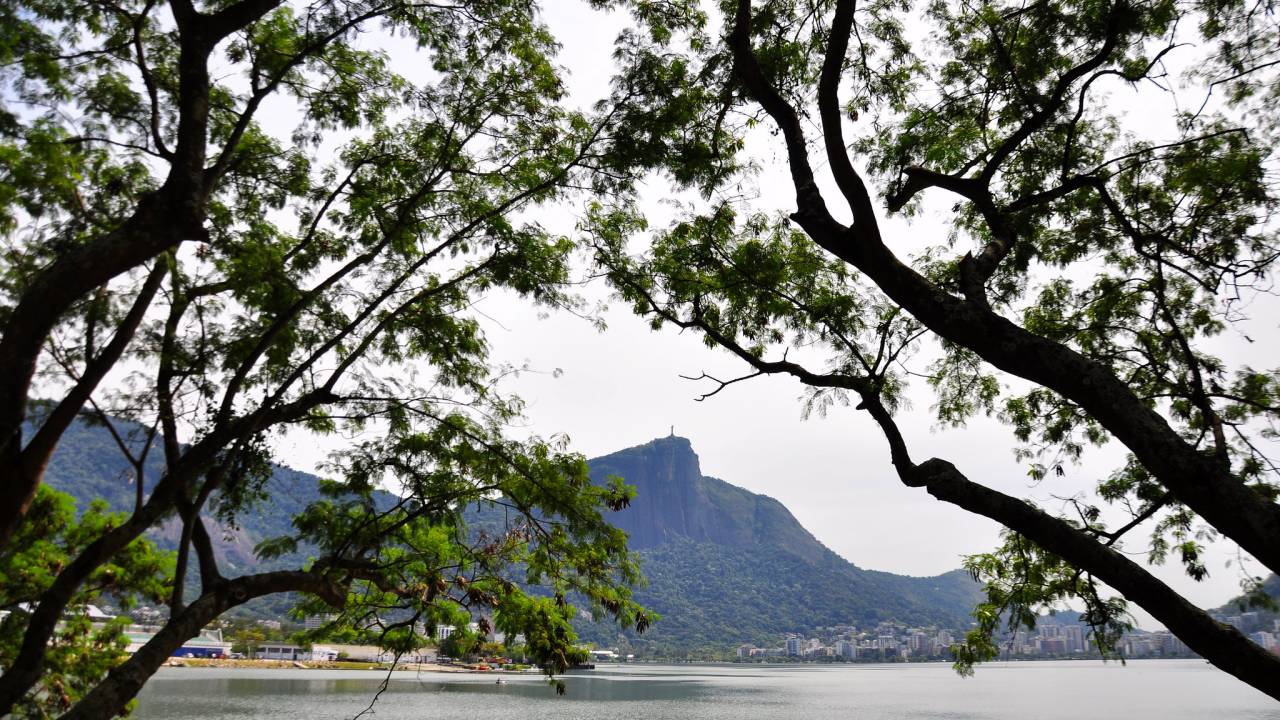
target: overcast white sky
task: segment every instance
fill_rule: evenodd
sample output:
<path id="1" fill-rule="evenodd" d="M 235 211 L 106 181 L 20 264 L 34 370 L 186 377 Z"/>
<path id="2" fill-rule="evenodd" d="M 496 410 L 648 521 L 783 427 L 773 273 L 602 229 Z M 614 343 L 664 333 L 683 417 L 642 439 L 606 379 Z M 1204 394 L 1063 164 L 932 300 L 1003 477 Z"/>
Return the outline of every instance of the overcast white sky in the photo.
<path id="1" fill-rule="evenodd" d="M 622 303 L 607 311 L 608 332 L 600 333 L 584 320 L 563 313 L 544 318 L 526 304 L 496 295 L 478 305 L 489 320 L 487 331 L 497 361 L 530 365 L 545 372 L 523 374 L 507 387 L 528 401 L 526 432 L 543 435 L 567 433 L 574 449 L 592 457 L 646 442 L 671 431 L 690 439 L 701 460 L 704 473 L 780 500 L 824 544 L 860 567 L 916 575 L 936 574 L 959 567 L 962 555 L 990 550 L 997 540 L 998 526 L 901 484 L 892 470 L 882 435 L 866 415 L 851 408 L 835 408 L 828 417 L 801 420 L 801 384 L 786 378 L 766 378 L 736 385 L 702 403 L 694 400 L 710 387 L 679 378 L 704 372 L 726 378 L 743 373 L 743 365 L 725 353 L 709 350 L 696 337 L 669 329 L 654 333 Z M 977 420 L 964 430 L 935 430 L 926 388 L 913 393 L 913 409 L 899 418 L 917 461 L 934 455 L 951 460 L 971 478 L 1011 494 L 1034 499 L 1049 510 L 1062 507 L 1055 498 L 1088 489 L 1124 455 L 1117 446 L 1091 452 L 1084 467 L 1066 467 L 1067 475 L 1034 485 L 1013 456 L 1011 434 L 994 420 Z M 570 85 L 575 101 L 586 104 L 606 94 L 613 38 L 626 19 L 594 12 L 577 0 L 547 0 L 546 17 L 564 44 L 561 63 L 571 70 Z M 1228 548 L 1215 548 L 1209 581 L 1193 583 L 1174 566 L 1156 572 L 1203 607 L 1220 604 L 1238 592 L 1238 569 L 1223 565 L 1235 556 Z M 793 198 L 784 165 L 765 153 L 766 171 L 760 178 L 761 209 L 789 209 Z M 909 230 L 901 222 L 888 225 L 892 246 L 900 247 L 894 234 L 938 238 L 943 231 L 936 218 L 925 217 Z M 286 442 L 280 450 L 300 467 L 309 468 L 321 459 L 310 442 Z M 542 220 L 547 226 L 568 231 L 574 222 L 571 214 L 557 213 Z M 1268 338 L 1261 346 L 1273 350 L 1276 324 L 1268 320 L 1254 330 Z M 595 286 L 584 291 L 589 298 L 606 299 L 606 289 Z M 1154 123 L 1168 114 L 1158 111 L 1137 120 Z M 1143 626 L 1153 626 L 1150 618 L 1140 615 Z M 1228 338 L 1232 349 L 1246 345 Z"/>

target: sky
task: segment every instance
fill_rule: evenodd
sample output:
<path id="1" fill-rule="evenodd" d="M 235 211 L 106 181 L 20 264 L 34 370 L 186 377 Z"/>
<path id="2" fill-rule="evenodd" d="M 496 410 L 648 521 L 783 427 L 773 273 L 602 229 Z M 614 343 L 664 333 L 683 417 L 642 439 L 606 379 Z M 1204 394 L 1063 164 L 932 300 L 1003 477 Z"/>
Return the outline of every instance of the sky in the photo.
<path id="1" fill-rule="evenodd" d="M 891 466 L 883 435 L 867 415 L 852 408 L 835 407 L 826 417 L 802 418 L 803 385 L 786 377 L 763 378 L 737 384 L 702 402 L 697 397 L 715 387 L 680 377 L 707 374 L 726 379 L 746 373 L 741 361 L 705 347 L 699 338 L 668 328 L 655 333 L 623 303 L 615 302 L 603 315 L 609 329 L 602 333 L 585 320 L 566 313 L 546 314 L 508 296 L 494 295 L 479 302 L 494 360 L 533 368 L 508 382 L 505 388 L 526 400 L 526 422 L 513 434 L 568 435 L 572 449 L 592 458 L 672 433 L 689 438 L 700 458 L 703 473 L 780 500 L 817 539 L 859 567 L 912 575 L 932 575 L 959 568 L 963 555 L 991 550 L 998 540 L 998 525 L 901 484 Z M 898 417 L 916 461 L 936 456 L 953 462 L 972 479 L 1012 495 L 1032 499 L 1048 511 L 1062 510 L 1063 498 L 1089 489 L 1124 457 L 1115 444 L 1088 453 L 1082 465 L 1065 466 L 1066 475 L 1035 483 L 1014 456 L 1012 434 L 995 420 L 980 417 L 962 429 L 938 429 L 930 412 L 932 401 L 926 387 L 909 393 L 911 408 Z M 545 18 L 565 45 L 559 61 L 568 68 L 571 99 L 584 107 L 607 93 L 612 41 L 626 18 L 596 12 L 576 0 L 548 0 Z M 1202 583 L 1191 582 L 1175 565 L 1154 570 L 1160 577 L 1201 606 L 1218 606 L 1238 592 L 1238 561 L 1232 549 L 1215 545 L 1209 558 L 1210 578 Z M 765 169 L 758 179 L 759 209 L 788 209 L 792 203 L 790 180 L 765 131 L 751 142 Z M 897 220 L 886 225 L 890 245 L 908 254 L 912 237 L 940 238 L 944 232 L 941 207 L 929 210 L 910 227 Z M 1272 353 L 1277 333 L 1274 321 L 1263 321 L 1251 331 L 1263 344 L 1247 345 L 1234 336 L 1223 339 L 1225 353 Z M 323 460 L 322 446 L 298 439 L 280 447 L 285 460 L 307 470 Z M 1166 113 L 1138 106 L 1129 121 L 1157 128 Z M 553 229 L 572 231 L 574 215 L 562 209 L 539 220 Z M 609 290 L 597 284 L 582 289 L 591 302 L 609 300 Z M 395 48 L 392 61 L 413 62 L 405 50 Z M 660 218 L 671 210 L 655 202 L 648 207 Z M 1137 613 L 1143 627 L 1157 626 L 1148 615 Z M 665 190 L 655 185 L 655 198 Z"/>

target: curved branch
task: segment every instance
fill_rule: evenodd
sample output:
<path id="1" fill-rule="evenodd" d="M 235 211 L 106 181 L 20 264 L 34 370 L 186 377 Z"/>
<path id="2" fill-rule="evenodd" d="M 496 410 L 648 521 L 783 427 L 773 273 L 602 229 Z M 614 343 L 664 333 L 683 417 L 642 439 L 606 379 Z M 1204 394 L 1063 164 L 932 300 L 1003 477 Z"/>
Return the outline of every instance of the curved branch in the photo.
<path id="1" fill-rule="evenodd" d="M 1255 644 L 1233 627 L 1218 622 L 1120 552 L 1096 542 L 1090 534 L 1023 501 L 968 480 L 952 463 L 936 458 L 913 464 L 896 424 L 875 395 L 865 395 L 862 402 L 888 438 L 895 468 L 905 486 L 923 488 L 933 497 L 991 519 L 1023 535 L 1040 546 L 1097 577 L 1152 614 L 1196 652 L 1216 666 L 1273 697 L 1280 700 L 1280 657 Z"/>
<path id="2" fill-rule="evenodd" d="M 843 138 L 838 90 L 851 33 L 853 28 L 856 0 L 838 0 L 830 31 L 829 42 L 818 86 L 818 99 L 826 154 L 837 184 L 853 212 L 855 229 L 878 236 L 877 220 L 869 191 L 851 163 Z"/>
<path id="3" fill-rule="evenodd" d="M 730 38 L 733 54 L 735 72 L 750 94 L 766 111 L 782 131 L 787 149 L 789 167 L 796 193 L 798 208 L 793 218 L 799 222 L 817 225 L 829 232 L 842 232 L 846 229 L 833 219 L 817 186 L 807 153 L 807 146 L 797 112 L 767 80 L 751 46 L 751 0 L 738 0 L 733 30 Z M 861 228 L 873 232 L 877 242 L 879 237 L 874 224 Z"/>
<path id="4" fill-rule="evenodd" d="M 231 580 L 204 594 L 181 612 L 172 617 L 166 625 L 124 663 L 114 669 L 70 710 L 61 716 L 62 720 L 108 720 L 120 713 L 157 669 L 186 641 L 196 636 L 210 622 L 229 609 L 255 598 L 282 592 L 308 592 L 321 597 L 333 607 L 344 607 L 346 598 L 345 590 L 326 577 L 315 573 L 295 571 L 278 571 L 246 576 Z"/>

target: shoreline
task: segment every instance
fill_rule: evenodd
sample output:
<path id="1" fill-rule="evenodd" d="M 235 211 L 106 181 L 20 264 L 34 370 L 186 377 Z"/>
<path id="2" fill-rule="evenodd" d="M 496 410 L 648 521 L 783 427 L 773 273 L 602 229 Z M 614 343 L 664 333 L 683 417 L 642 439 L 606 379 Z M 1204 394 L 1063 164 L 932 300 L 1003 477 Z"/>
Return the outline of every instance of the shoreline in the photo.
<path id="1" fill-rule="evenodd" d="M 347 661 L 305 661 L 236 659 L 187 658 L 174 657 L 165 662 L 163 667 L 182 668 L 282 669 L 316 670 L 392 670 L 392 664 L 385 662 Z M 393 671 L 404 671 L 479 674 L 525 674 L 537 672 L 536 668 L 525 670 L 508 670 L 487 666 L 483 668 L 474 665 L 430 663 L 396 663 Z"/>

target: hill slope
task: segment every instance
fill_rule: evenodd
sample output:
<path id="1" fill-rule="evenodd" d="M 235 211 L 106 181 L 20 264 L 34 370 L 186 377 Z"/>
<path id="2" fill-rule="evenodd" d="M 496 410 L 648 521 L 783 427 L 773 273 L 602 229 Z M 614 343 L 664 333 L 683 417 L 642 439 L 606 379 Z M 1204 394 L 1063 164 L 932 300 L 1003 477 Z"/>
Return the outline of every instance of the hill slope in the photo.
<path id="1" fill-rule="evenodd" d="M 46 476 L 48 485 L 76 497 L 82 510 L 92 500 L 103 499 L 114 511 L 129 512 L 135 507 L 137 487 L 134 483 L 132 469 L 105 426 L 78 420 L 68 429 L 51 460 Z M 210 520 L 210 532 L 220 564 L 227 575 L 239 575 L 266 567 L 254 556 L 253 549 L 260 540 L 288 533 L 291 528 L 291 518 L 318 497 L 316 477 L 278 464 L 266 487 L 271 500 L 238 518 L 238 527 L 224 527 Z M 163 461 L 158 441 L 148 457 L 144 491 L 148 492 L 163 472 Z M 172 519 L 151 535 L 161 547 L 175 548 L 180 535 L 180 529 L 176 520 Z M 136 451 L 142 447 L 142 427 L 127 421 L 117 421 L 117 430 Z M 272 564 L 269 569 L 291 563 L 285 559 Z"/>
<path id="2" fill-rule="evenodd" d="M 784 632 L 803 632 L 818 626 L 851 624 L 863 627 L 885 620 L 966 628 L 970 611 L 977 599 L 978 586 L 961 570 L 925 579 L 860 569 L 819 543 L 779 501 L 701 474 L 698 458 L 686 438 L 667 437 L 589 461 L 596 481 L 615 474 L 637 487 L 637 497 L 630 507 L 613 515 L 610 520 L 629 534 L 651 584 L 637 593 L 640 602 L 664 615 L 662 620 L 644 638 L 660 645 L 719 645 L 746 642 L 777 645 Z"/>
<path id="3" fill-rule="evenodd" d="M 820 544 L 778 501 L 701 474 L 697 456 L 686 438 L 668 437 L 589 461 L 593 479 L 619 475 L 638 488 L 638 497 L 629 508 L 612 515 L 611 520 L 629 534 L 651 584 L 637 593 L 641 602 L 662 614 L 663 620 L 641 638 L 629 640 L 668 649 L 695 646 L 727 647 L 742 642 L 777 644 L 781 632 L 804 632 L 818 625 L 853 624 L 864 626 L 882 620 L 964 627 L 978 587 L 959 571 L 932 578 L 915 578 L 859 569 Z M 47 476 L 49 484 L 76 497 L 83 504 L 100 497 L 117 510 L 131 510 L 136 492 L 126 464 L 105 428 L 78 422 L 68 433 L 54 457 Z M 251 550 L 262 539 L 288 532 L 291 516 L 317 497 L 317 477 L 281 466 L 268 484 L 271 500 L 243 516 L 237 528 L 218 527 L 213 533 L 224 570 L 235 575 L 262 567 Z M 617 639 L 612 627 L 583 627 L 587 637 L 611 644 Z M 155 535 L 162 546 L 173 547 L 178 528 L 166 526 Z M 155 457 L 147 472 L 152 482 L 161 470 Z M 261 608 L 280 611 L 279 602 Z"/>

